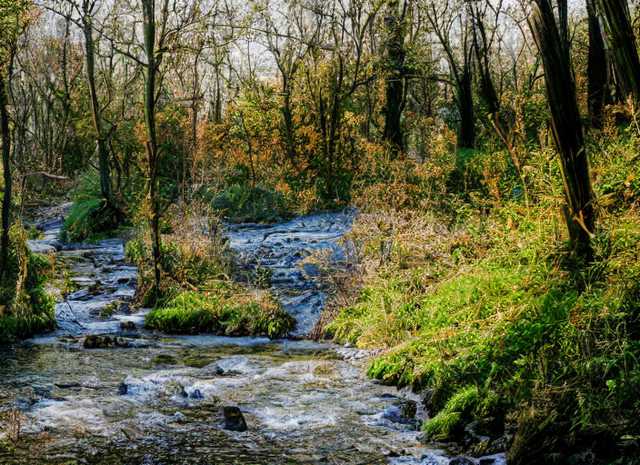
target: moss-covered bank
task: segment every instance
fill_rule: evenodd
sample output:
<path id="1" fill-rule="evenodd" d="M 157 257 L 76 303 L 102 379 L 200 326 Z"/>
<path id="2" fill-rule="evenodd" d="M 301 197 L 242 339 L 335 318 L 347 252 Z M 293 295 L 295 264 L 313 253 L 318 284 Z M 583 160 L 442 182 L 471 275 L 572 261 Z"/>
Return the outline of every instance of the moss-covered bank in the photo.
<path id="1" fill-rule="evenodd" d="M 447 198 L 446 205 L 457 205 L 455 214 L 441 210 L 362 214 L 352 236 L 362 251 L 362 288 L 356 301 L 340 310 L 326 331 L 329 336 L 365 347 L 386 347 L 386 352 L 371 362 L 369 375 L 393 386 L 409 386 L 422 393 L 431 417 L 422 426 L 428 440 L 471 442 L 471 450 L 480 453 L 495 447 L 508 447 L 510 464 L 566 463 L 639 464 L 640 412 L 640 252 L 640 170 L 636 160 L 637 137 L 624 137 L 601 141 L 593 157 L 598 195 L 599 228 L 593 240 L 596 256 L 592 263 L 576 263 L 566 249 L 563 221 L 559 214 L 562 198 L 555 162 L 544 151 L 532 154 L 527 198 L 515 194 L 517 186 L 497 161 L 505 154 L 477 151 L 459 176 L 472 176 L 478 189 Z M 481 442 L 469 436 L 468 425 L 497 440 Z"/>
<path id="2" fill-rule="evenodd" d="M 27 234 L 21 226 L 17 224 L 11 227 L 9 259 L 0 284 L 0 344 L 4 344 L 20 338 L 25 338 L 37 333 L 53 329 L 55 325 L 54 299 L 44 290 L 44 284 L 53 267 L 52 261 L 48 257 L 31 253 L 28 249 L 26 244 Z"/>

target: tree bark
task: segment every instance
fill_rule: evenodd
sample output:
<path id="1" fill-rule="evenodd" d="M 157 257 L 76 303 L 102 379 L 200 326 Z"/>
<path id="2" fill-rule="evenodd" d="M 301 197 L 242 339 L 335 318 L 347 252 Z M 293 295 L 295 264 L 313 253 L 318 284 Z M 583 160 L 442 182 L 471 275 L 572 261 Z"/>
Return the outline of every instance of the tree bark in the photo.
<path id="1" fill-rule="evenodd" d="M 555 19 L 552 7 L 549 0 L 535 0 L 530 22 L 532 33 L 543 62 L 548 103 L 551 111 L 553 136 L 560 155 L 565 197 L 567 203 L 565 216 L 573 247 L 576 253 L 588 261 L 592 259 L 593 253 L 590 240 L 595 228 L 595 215 L 588 160 L 583 137 L 583 131 L 576 96 L 576 91 L 570 61 L 569 50 L 562 40 Z"/>
<path id="2" fill-rule="evenodd" d="M 9 245 L 9 232 L 11 221 L 12 187 L 12 175 L 10 161 L 11 142 L 9 126 L 8 101 L 8 95 L 6 87 L 5 77 L 0 74 L 0 120 L 2 139 L 2 161 L 3 167 L 4 189 L 2 207 L 2 231 L 0 245 L 0 279 L 4 278 L 7 269 Z M 11 71 L 9 70 L 9 76 Z"/>
<path id="3" fill-rule="evenodd" d="M 473 98 L 471 65 L 468 61 L 464 66 L 461 73 L 459 82 L 457 84 L 458 88 L 457 93 L 458 105 L 460 113 L 461 123 L 460 122 L 459 145 L 462 148 L 471 148 L 475 147 L 475 120 Z"/>
<path id="4" fill-rule="evenodd" d="M 640 60 L 637 49 L 635 37 L 631 23 L 629 9 L 626 0 L 599 0 L 598 6 L 603 19 L 607 40 L 613 56 L 615 66 L 616 76 L 624 98 L 632 96 L 636 104 L 640 103 Z"/>
<path id="5" fill-rule="evenodd" d="M 587 71 L 588 84 L 588 104 L 590 120 L 593 127 L 598 128 L 602 127 L 603 110 L 607 93 L 607 88 L 609 80 L 608 69 L 608 61 L 604 41 L 600 24 L 596 11 L 595 0 L 587 0 L 589 44 Z"/>
<path id="6" fill-rule="evenodd" d="M 405 89 L 405 58 L 406 54 L 404 46 L 404 13 L 399 14 L 399 0 L 393 0 L 389 3 L 387 16 L 385 20 L 387 32 L 386 55 L 386 61 L 387 73 L 385 83 L 386 100 L 384 113 L 385 123 L 383 136 L 386 142 L 390 144 L 394 156 L 404 150 L 404 136 L 401 123 Z"/>
<path id="7" fill-rule="evenodd" d="M 96 140 L 98 155 L 101 193 L 109 206 L 113 206 L 113 198 L 111 185 L 109 159 L 109 152 L 105 135 L 104 134 L 101 110 L 97 94 L 97 90 L 95 72 L 95 47 L 93 37 L 92 21 L 88 3 L 85 1 L 83 4 L 82 28 L 85 41 L 85 53 L 87 80 L 89 89 L 93 124 L 96 135 Z"/>
<path id="8" fill-rule="evenodd" d="M 144 45 L 147 60 L 144 98 L 145 116 L 145 121 L 147 132 L 146 150 L 148 159 L 148 189 L 151 212 L 150 217 L 150 224 L 152 240 L 152 251 L 154 271 L 154 281 L 156 296 L 159 296 L 161 281 L 161 241 L 159 228 L 160 218 L 160 206 L 158 196 L 158 148 L 156 128 L 156 88 L 157 66 L 155 44 L 155 0 L 142 0 L 143 11 Z"/>
<path id="9" fill-rule="evenodd" d="M 500 110 L 500 103 L 491 72 L 489 42 L 483 16 L 471 3 L 469 9 L 472 16 L 472 21 L 473 47 L 476 60 L 479 77 L 479 92 L 482 99 L 492 120 L 495 120 Z"/>

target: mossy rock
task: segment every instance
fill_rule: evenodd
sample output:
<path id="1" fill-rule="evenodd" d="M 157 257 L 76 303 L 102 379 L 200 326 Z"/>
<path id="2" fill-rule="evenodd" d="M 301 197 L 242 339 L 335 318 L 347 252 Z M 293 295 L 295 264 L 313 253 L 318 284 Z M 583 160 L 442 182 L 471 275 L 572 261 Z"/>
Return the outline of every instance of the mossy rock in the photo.
<path id="1" fill-rule="evenodd" d="M 152 359 L 152 363 L 155 365 L 176 365 L 178 364 L 178 360 L 173 356 L 169 354 L 158 354 Z"/>

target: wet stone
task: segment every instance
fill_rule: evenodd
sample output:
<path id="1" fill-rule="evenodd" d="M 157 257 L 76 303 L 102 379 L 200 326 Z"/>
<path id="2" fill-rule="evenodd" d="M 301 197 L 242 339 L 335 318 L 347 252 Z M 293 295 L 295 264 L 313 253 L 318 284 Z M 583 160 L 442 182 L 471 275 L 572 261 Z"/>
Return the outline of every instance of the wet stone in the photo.
<path id="1" fill-rule="evenodd" d="M 478 465 L 494 465 L 496 462 L 497 461 L 493 458 L 481 458 L 478 463 L 480 464 Z"/>
<path id="2" fill-rule="evenodd" d="M 383 413 L 383 417 L 391 422 L 408 425 L 416 426 L 416 417 L 417 405 L 415 401 L 409 400 L 402 400 L 387 408 Z"/>
<path id="3" fill-rule="evenodd" d="M 456 457 L 452 459 L 449 463 L 449 465 L 475 465 L 473 461 L 465 457 L 459 456 L 461 457 Z"/>
<path id="4" fill-rule="evenodd" d="M 128 391 L 128 386 L 125 382 L 121 382 L 119 386 L 118 387 L 118 394 L 121 395 L 127 395 Z"/>
<path id="5" fill-rule="evenodd" d="M 84 338 L 83 343 L 83 347 L 86 349 L 119 348 L 125 348 L 130 346 L 128 341 L 120 337 L 108 335 L 89 335 Z"/>
<path id="6" fill-rule="evenodd" d="M 189 398 L 191 399 L 198 400 L 204 399 L 204 397 L 200 390 L 199 389 L 195 389 L 189 394 Z"/>
<path id="7" fill-rule="evenodd" d="M 120 324 L 120 329 L 123 331 L 136 331 L 137 327 L 133 321 L 122 321 Z"/>
<path id="8" fill-rule="evenodd" d="M 234 431 L 243 432 L 247 430 L 247 425 L 243 415 L 239 408 L 235 406 L 224 406 L 222 410 L 224 421 L 223 428 L 229 430 Z"/>

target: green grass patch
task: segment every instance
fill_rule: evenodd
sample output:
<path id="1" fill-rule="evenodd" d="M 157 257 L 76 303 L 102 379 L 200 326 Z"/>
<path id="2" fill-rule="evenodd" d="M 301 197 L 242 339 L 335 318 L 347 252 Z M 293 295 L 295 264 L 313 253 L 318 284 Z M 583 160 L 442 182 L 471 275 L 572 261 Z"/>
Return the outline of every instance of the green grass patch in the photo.
<path id="1" fill-rule="evenodd" d="M 175 334 L 187 334 L 210 333 L 229 336 L 266 336 L 272 338 L 284 337 L 293 329 L 294 321 L 283 309 L 270 298 L 259 299 L 247 296 L 239 296 L 228 290 L 222 289 L 215 292 L 204 293 L 194 292 L 182 292 L 161 307 L 153 310 L 146 317 L 145 324 L 147 328 Z"/>

